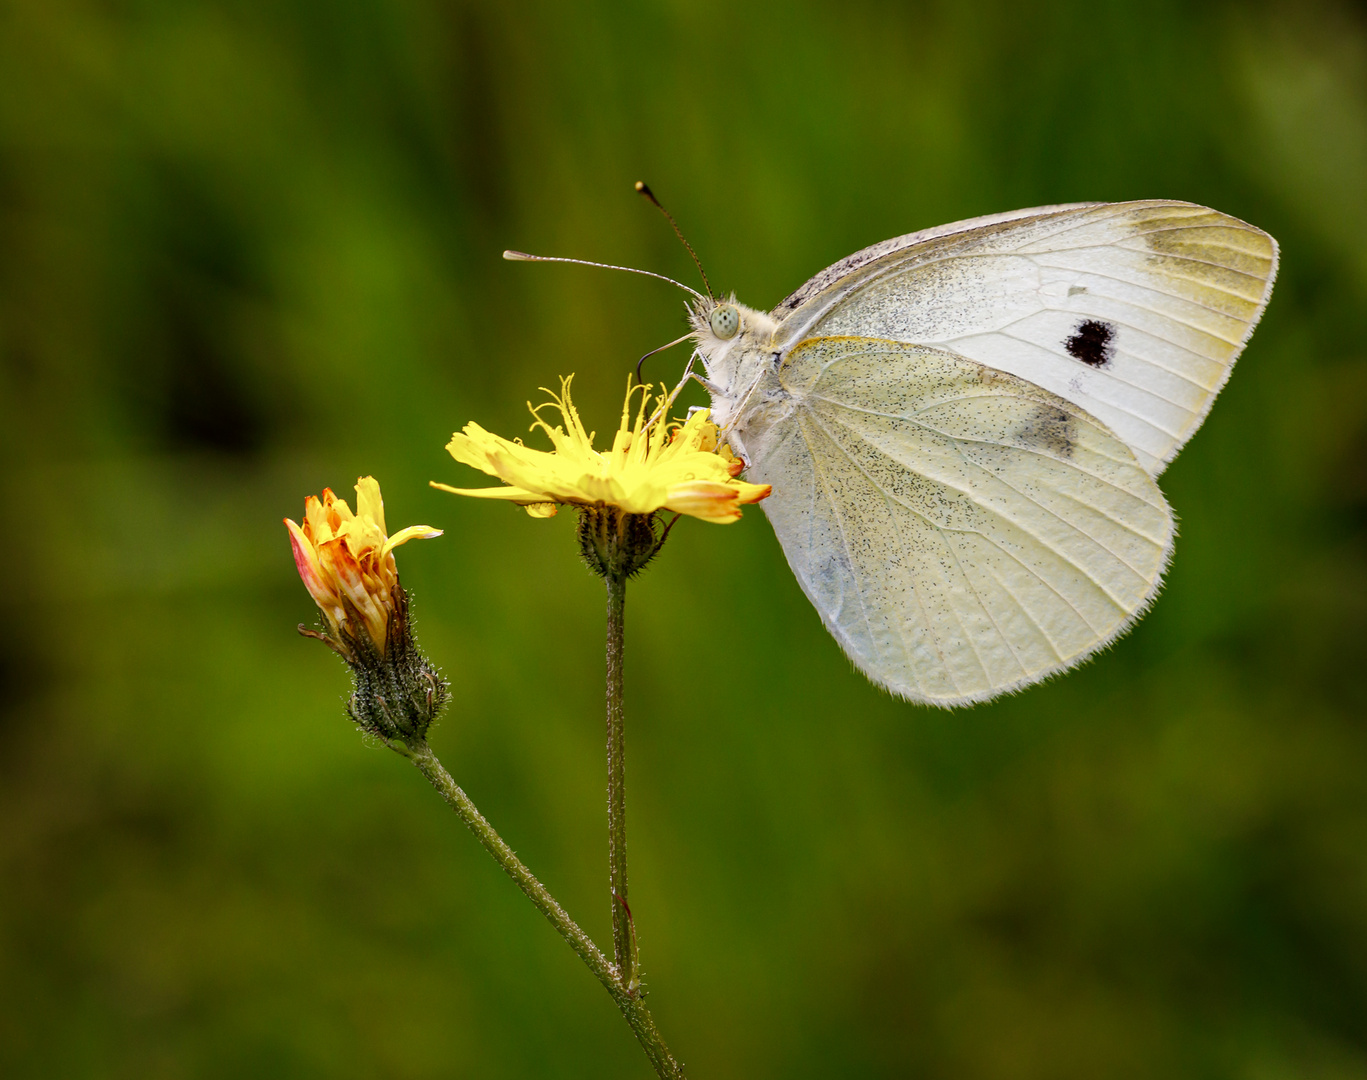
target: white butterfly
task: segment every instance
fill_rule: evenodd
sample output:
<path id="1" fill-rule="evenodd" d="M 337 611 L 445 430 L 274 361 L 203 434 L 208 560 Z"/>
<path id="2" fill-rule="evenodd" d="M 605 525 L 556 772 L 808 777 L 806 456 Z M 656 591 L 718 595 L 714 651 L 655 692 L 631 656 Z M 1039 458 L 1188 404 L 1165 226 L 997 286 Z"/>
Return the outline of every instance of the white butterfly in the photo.
<path id="1" fill-rule="evenodd" d="M 986 700 L 1075 665 L 1122 634 L 1154 599 L 1173 547 L 1174 517 L 1154 479 L 1200 425 L 1267 304 L 1277 267 L 1278 246 L 1271 236 L 1228 215 L 1180 201 L 1057 205 L 974 219 L 889 240 L 860 251 L 818 274 L 767 315 L 735 302 L 701 298 L 693 304 L 693 334 L 718 422 L 754 481 L 774 485 L 764 504 L 797 580 L 844 651 L 873 681 L 910 700 L 948 707 Z"/>

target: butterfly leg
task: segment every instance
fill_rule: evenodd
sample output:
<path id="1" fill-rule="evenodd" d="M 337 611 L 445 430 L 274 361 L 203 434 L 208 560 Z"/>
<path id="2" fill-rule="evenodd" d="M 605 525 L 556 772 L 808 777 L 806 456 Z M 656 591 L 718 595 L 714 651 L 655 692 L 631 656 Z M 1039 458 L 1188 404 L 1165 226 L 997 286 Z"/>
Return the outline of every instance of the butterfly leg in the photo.
<path id="1" fill-rule="evenodd" d="M 742 396 L 732 415 L 731 420 L 719 431 L 719 439 L 734 429 L 738 419 L 745 414 L 745 410 L 751 396 L 764 378 L 767 372 L 761 372 L 750 385 Z M 694 376 L 716 399 L 720 388 L 700 377 Z"/>
<path id="2" fill-rule="evenodd" d="M 691 378 L 698 381 L 712 393 L 712 385 L 692 371 L 694 362 L 700 354 L 694 349 L 685 367 L 683 376 L 679 382 L 663 401 L 660 407 L 651 418 L 647 426 L 656 422 L 664 410 L 670 407 Z"/>

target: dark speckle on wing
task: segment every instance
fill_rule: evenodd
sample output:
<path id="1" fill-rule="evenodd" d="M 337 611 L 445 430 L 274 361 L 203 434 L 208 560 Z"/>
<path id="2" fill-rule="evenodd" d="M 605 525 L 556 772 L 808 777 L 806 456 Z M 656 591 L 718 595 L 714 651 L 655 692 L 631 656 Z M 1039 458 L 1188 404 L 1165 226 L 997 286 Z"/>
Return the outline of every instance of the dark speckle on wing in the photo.
<path id="1" fill-rule="evenodd" d="M 1113 357 L 1115 329 L 1111 324 L 1095 320 L 1086 320 L 1078 324 L 1073 333 L 1063 344 L 1069 355 L 1092 367 L 1101 368 L 1109 365 Z"/>
<path id="2" fill-rule="evenodd" d="M 1067 411 L 1054 405 L 1041 403 L 1033 412 L 1021 429 L 1018 436 L 1023 445 L 1053 456 L 1066 459 L 1072 456 L 1076 438 L 1074 419 Z"/>

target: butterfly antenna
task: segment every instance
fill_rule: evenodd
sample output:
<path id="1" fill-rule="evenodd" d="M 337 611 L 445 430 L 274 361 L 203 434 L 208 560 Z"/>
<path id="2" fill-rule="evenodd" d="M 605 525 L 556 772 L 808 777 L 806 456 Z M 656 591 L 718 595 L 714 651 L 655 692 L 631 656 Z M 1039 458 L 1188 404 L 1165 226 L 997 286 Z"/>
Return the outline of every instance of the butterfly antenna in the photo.
<path id="1" fill-rule="evenodd" d="M 635 190 L 646 198 L 662 213 L 673 229 L 676 235 L 695 263 L 702 279 L 709 298 L 716 300 L 700 260 L 692 247 L 686 239 L 674 218 L 669 212 L 659 201 L 647 184 L 642 181 L 636 181 Z"/>
<path id="2" fill-rule="evenodd" d="M 622 271 L 650 277 L 670 283 L 700 299 L 704 299 L 703 294 L 667 276 L 649 271 L 630 267 L 565 257 L 540 256 L 512 250 L 504 250 L 503 259 L 510 261 L 525 261 L 567 263 Z"/>

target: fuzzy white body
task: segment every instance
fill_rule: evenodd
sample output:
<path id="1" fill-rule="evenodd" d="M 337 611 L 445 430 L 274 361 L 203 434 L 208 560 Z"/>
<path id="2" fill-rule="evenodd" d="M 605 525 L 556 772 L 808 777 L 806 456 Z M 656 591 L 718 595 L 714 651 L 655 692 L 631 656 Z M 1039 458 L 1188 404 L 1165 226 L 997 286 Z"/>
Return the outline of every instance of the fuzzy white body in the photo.
<path id="1" fill-rule="evenodd" d="M 719 305 L 705 300 L 694 311 L 695 335 L 718 422 L 756 481 L 775 487 L 764 505 L 800 584 L 850 658 L 876 682 L 909 699 L 940 705 L 967 704 L 1027 685 L 1082 660 L 1123 633 L 1153 599 L 1171 551 L 1174 519 L 1154 479 L 1203 419 L 1266 303 L 1276 269 L 1276 244 L 1266 234 L 1225 215 L 1186 203 L 1145 202 L 1043 208 L 952 225 L 875 245 L 827 269 L 768 315 L 732 302 L 740 317 L 734 337 L 714 334 L 709 317 Z"/>

